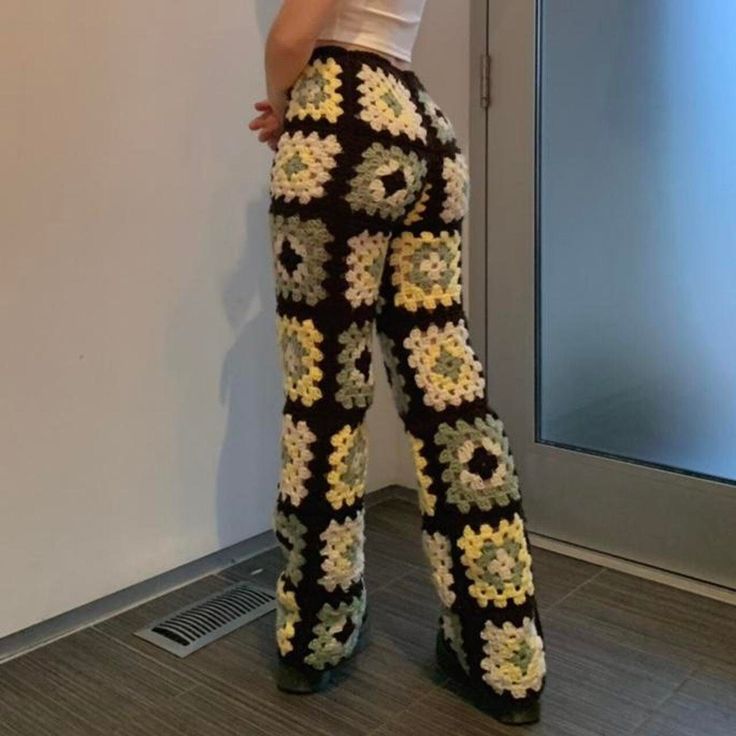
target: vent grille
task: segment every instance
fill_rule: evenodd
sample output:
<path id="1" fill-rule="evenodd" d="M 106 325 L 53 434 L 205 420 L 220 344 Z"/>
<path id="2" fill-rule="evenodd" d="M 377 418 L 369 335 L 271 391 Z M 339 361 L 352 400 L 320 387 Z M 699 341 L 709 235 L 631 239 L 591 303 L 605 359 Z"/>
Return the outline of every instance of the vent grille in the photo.
<path id="1" fill-rule="evenodd" d="M 240 627 L 275 609 L 276 601 L 274 590 L 248 582 L 239 582 L 154 621 L 147 626 L 135 632 L 135 635 L 152 643 L 180 657 L 184 657 Z"/>

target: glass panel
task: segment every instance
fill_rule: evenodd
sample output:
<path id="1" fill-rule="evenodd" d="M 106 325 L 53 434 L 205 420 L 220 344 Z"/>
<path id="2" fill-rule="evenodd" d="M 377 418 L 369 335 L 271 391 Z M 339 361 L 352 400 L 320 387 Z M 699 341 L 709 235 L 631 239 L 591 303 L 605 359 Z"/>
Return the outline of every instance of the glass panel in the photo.
<path id="1" fill-rule="evenodd" d="M 729 0 L 544 0 L 541 7 L 539 169 L 539 371 L 538 440 L 732 481 L 736 480 L 736 42 L 736 2 Z"/>

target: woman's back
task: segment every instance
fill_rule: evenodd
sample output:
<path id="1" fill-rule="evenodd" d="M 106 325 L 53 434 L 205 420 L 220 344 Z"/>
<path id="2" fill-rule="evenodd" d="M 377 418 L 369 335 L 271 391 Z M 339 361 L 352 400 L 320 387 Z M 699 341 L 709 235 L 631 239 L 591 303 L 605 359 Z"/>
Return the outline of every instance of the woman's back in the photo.
<path id="1" fill-rule="evenodd" d="M 411 60 L 412 51 L 421 20 L 426 0 L 341 0 L 320 33 L 319 40 L 331 40 L 348 42 L 385 52 L 407 61 Z"/>

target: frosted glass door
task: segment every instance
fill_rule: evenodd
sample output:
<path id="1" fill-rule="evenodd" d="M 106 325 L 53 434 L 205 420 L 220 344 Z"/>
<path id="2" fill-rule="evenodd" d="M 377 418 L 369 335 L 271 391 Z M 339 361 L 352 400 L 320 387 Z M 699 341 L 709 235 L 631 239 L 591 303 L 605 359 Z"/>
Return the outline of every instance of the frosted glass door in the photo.
<path id="1" fill-rule="evenodd" d="M 544 0 L 541 7 L 539 209 L 539 440 L 729 480 L 736 480 L 736 32 L 736 2 L 729 0 Z"/>
<path id="2" fill-rule="evenodd" d="M 736 590 L 736 333 L 736 0 L 489 0 L 488 42 L 492 73 L 487 132 L 487 239 L 484 278 L 486 362 L 490 399 L 504 418 L 518 467 L 531 533 Z"/>

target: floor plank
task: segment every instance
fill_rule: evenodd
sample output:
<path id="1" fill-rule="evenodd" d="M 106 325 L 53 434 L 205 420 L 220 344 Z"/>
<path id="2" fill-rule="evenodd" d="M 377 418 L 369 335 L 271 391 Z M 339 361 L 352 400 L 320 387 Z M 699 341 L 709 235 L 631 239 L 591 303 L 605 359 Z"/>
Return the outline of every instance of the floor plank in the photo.
<path id="1" fill-rule="evenodd" d="M 0 680 L 0 705 L 5 713 L 14 710 L 16 715 L 8 714 L 8 723 L 28 723 L 28 730 L 19 729 L 21 733 L 62 733 L 105 734 L 115 730 L 119 724 L 192 689 L 197 683 L 185 675 L 139 655 L 93 629 L 86 629 L 2 665 Z M 37 724 L 30 730 L 30 722 Z"/>
<path id="2" fill-rule="evenodd" d="M 736 665 L 736 617 L 733 606 L 656 582 L 629 575 L 613 569 L 606 569 L 559 602 L 555 607 L 556 611 L 575 620 L 595 623 L 614 637 L 626 638 L 630 645 L 643 650 L 694 662 L 706 658 L 720 661 L 726 664 Z"/>

